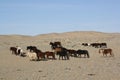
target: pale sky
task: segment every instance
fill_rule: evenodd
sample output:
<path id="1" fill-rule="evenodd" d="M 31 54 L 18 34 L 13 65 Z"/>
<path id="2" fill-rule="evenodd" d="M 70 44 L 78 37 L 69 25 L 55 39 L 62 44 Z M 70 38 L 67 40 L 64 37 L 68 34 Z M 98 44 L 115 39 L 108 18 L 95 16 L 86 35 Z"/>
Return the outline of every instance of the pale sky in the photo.
<path id="1" fill-rule="evenodd" d="M 30 35 L 34 35 L 50 33 L 59 33 L 73 31 L 91 31 L 110 32 L 119 32 L 120 34 L 120 0 L 0 0 L 0 34 L 13 34 Z"/>

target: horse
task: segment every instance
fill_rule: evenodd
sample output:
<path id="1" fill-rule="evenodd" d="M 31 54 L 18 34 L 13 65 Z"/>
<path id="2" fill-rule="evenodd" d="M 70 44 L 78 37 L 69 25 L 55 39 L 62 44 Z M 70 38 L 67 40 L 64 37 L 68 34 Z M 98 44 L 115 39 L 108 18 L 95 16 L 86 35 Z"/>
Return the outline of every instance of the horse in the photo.
<path id="1" fill-rule="evenodd" d="M 91 43 L 90 45 L 93 47 L 98 48 L 107 48 L 107 43 Z"/>
<path id="2" fill-rule="evenodd" d="M 89 56 L 89 52 L 86 50 L 82 50 L 80 49 L 76 51 L 76 54 L 79 54 L 77 55 L 81 57 L 81 55 L 84 55 L 85 58 L 87 55 L 87 58 L 91 57 Z"/>
<path id="3" fill-rule="evenodd" d="M 91 46 L 96 48 L 100 48 L 101 46 L 101 44 L 99 43 L 91 43 Z"/>
<path id="4" fill-rule="evenodd" d="M 70 49 L 67 50 L 70 56 L 72 56 L 77 57 L 76 52 L 76 50 Z"/>
<path id="5" fill-rule="evenodd" d="M 35 52 L 37 55 L 37 60 L 40 60 L 40 58 L 43 59 L 45 59 L 45 53 L 38 49 L 34 49 L 33 52 Z"/>
<path id="6" fill-rule="evenodd" d="M 109 48 L 105 49 L 99 49 L 99 53 L 101 53 L 102 50 L 103 56 L 105 55 L 106 57 L 108 53 L 109 54 L 111 55 L 109 56 L 114 56 L 113 51 L 112 53 L 112 49 Z"/>
<path id="7" fill-rule="evenodd" d="M 12 54 L 18 55 L 17 50 L 17 48 L 15 47 L 10 47 L 10 51 L 12 51 Z"/>
<path id="8" fill-rule="evenodd" d="M 56 52 L 58 56 L 59 54 L 59 61 L 62 56 L 62 61 L 64 56 L 65 61 L 66 59 L 69 60 L 69 55 L 67 49 L 63 47 L 58 47 L 56 49 L 55 47 L 55 52 Z"/>
<path id="9" fill-rule="evenodd" d="M 37 60 L 37 54 L 34 52 L 27 52 L 26 56 L 28 56 L 30 60 L 30 61 Z"/>
<path id="10" fill-rule="evenodd" d="M 51 45 L 52 50 L 53 50 L 58 47 L 61 47 L 61 42 L 57 41 L 58 42 L 50 42 L 49 45 Z"/>
<path id="11" fill-rule="evenodd" d="M 10 47 L 10 51 L 12 51 L 12 54 L 19 55 L 23 57 L 27 56 L 25 55 L 25 51 L 24 53 L 23 51 L 20 47 L 16 46 L 18 47 Z"/>
<path id="12" fill-rule="evenodd" d="M 31 53 L 33 51 L 38 48 L 35 46 L 27 46 L 27 49 L 25 50 L 30 50 Z"/>
<path id="13" fill-rule="evenodd" d="M 23 56 L 24 58 L 24 53 L 22 48 L 18 46 L 16 46 L 18 55 Z"/>
<path id="14" fill-rule="evenodd" d="M 107 48 L 107 43 L 101 43 L 101 47 Z"/>
<path id="15" fill-rule="evenodd" d="M 86 43 L 82 43 L 83 46 L 88 46 L 90 44 Z"/>
<path id="16" fill-rule="evenodd" d="M 54 52 L 46 51 L 45 54 L 47 57 L 48 60 L 51 55 L 53 60 L 54 58 L 55 60 L 55 53 Z"/>

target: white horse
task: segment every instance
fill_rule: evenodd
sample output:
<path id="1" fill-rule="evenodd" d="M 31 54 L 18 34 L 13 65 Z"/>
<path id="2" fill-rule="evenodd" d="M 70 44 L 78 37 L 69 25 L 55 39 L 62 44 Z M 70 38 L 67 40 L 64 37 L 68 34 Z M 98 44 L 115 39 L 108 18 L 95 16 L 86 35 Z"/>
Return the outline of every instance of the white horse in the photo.
<path id="1" fill-rule="evenodd" d="M 23 52 L 24 53 L 22 48 L 18 46 L 16 46 L 17 50 L 16 52 L 21 56 L 22 54 L 23 56 Z"/>
<path id="2" fill-rule="evenodd" d="M 37 60 L 37 54 L 34 52 L 27 52 L 26 56 L 27 55 L 29 57 L 30 61 Z"/>

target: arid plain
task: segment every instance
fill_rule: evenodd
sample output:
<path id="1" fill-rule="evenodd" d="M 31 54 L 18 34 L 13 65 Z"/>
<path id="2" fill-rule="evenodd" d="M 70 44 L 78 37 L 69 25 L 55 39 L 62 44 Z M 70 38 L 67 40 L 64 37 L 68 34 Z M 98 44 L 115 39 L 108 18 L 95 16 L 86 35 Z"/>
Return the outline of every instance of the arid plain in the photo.
<path id="1" fill-rule="evenodd" d="M 120 33 L 107 33 L 88 31 L 77 31 L 75 32 L 57 33 L 43 34 L 34 36 L 16 35 L 0 35 L 0 80 L 120 80 Z M 56 60 L 38 61 L 30 61 L 28 57 L 22 57 L 11 54 L 10 50 L 8 49 L 12 46 L 19 46 L 25 51 L 23 52 L 27 52 L 26 47 L 30 45 L 35 46 L 37 46 L 37 48 L 43 51 L 51 51 L 51 48 L 49 44 L 52 40 L 52 42 L 56 41 L 60 41 L 65 48 L 78 50 L 79 49 L 85 49 L 89 51 L 90 57 L 91 58 L 80 58 L 70 57 L 70 60 L 59 60 L 57 55 L 56 58 Z M 99 48 L 90 47 L 88 46 L 86 47 L 81 45 L 81 43 L 94 43 L 92 42 L 96 42 L 100 43 L 103 42 L 107 43 L 108 48 L 110 48 L 113 50 L 114 56 L 115 57 L 111 57 L 109 56 L 105 57 L 101 54 L 99 54 Z"/>

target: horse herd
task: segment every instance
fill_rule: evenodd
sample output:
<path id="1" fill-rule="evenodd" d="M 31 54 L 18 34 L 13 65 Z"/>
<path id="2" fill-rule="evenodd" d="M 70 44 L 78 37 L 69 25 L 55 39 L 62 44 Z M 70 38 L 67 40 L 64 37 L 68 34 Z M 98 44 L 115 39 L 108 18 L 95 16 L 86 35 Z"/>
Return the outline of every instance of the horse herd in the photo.
<path id="1" fill-rule="evenodd" d="M 90 58 L 90 56 L 88 50 L 84 50 L 78 49 L 79 50 L 68 49 L 62 46 L 61 43 L 62 42 L 57 41 L 59 42 L 50 42 L 49 44 L 51 47 L 52 51 L 47 51 L 43 52 L 35 46 L 28 46 L 27 45 L 26 50 L 28 50 L 27 52 L 23 52 L 23 51 L 20 47 L 16 46 L 18 47 L 10 47 L 10 51 L 12 51 L 12 54 L 23 56 L 23 57 L 27 56 L 31 59 L 29 60 L 36 60 L 36 61 L 40 60 L 44 59 L 42 60 L 49 59 L 56 59 L 56 57 L 54 56 L 58 55 L 59 57 L 59 61 L 60 59 L 65 60 L 69 60 L 71 55 L 71 57 L 79 57 Z M 109 55 L 114 56 L 112 50 L 113 49 L 107 48 L 100 48 L 99 51 L 99 53 L 103 53 L 103 56 L 107 56 L 107 54 L 111 54 Z M 106 43 L 101 43 L 103 44 L 92 44 L 93 47 L 97 45 L 101 45 L 106 46 Z M 85 46 L 86 46 L 86 42 L 85 44 L 81 44 Z"/>
<path id="2" fill-rule="evenodd" d="M 82 43 L 83 46 L 91 46 L 97 48 L 107 48 L 107 43 Z"/>

